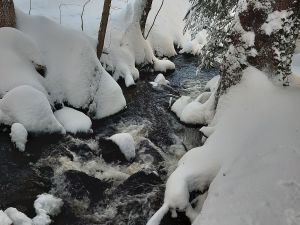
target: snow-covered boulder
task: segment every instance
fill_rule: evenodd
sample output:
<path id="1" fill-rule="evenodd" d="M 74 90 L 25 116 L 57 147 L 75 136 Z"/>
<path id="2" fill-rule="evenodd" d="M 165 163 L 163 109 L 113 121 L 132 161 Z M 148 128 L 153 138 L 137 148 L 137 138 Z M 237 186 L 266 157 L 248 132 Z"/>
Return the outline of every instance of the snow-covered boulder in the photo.
<path id="1" fill-rule="evenodd" d="M 44 213 L 51 216 L 55 216 L 59 214 L 61 211 L 61 207 L 63 206 L 63 202 L 62 199 L 56 197 L 50 194 L 44 193 L 45 194 L 38 195 L 37 198 L 34 203 L 34 207 L 38 216 L 40 214 L 44 214 Z"/>
<path id="2" fill-rule="evenodd" d="M 36 45 L 29 36 L 26 35 L 22 32 L 13 28 L 3 27 L 5 28 L 0 28 L 0 81 L 0 97 L 3 97 L 7 92 L 16 87 L 22 85 L 29 85 L 39 90 L 46 95 L 48 94 L 43 85 L 44 78 L 36 72 L 33 62 L 37 64 L 43 65 L 43 61 L 40 53 Z"/>
<path id="3" fill-rule="evenodd" d="M 91 131 L 92 122 L 90 118 L 83 113 L 74 109 L 67 107 L 57 110 L 54 114 L 56 118 L 62 125 L 65 129 L 66 131 L 74 134 L 79 133 L 86 133 Z"/>
<path id="4" fill-rule="evenodd" d="M 65 133 L 65 131 L 61 124 L 57 121 L 51 109 L 51 107 L 47 99 L 43 93 L 30 86 L 25 85 L 19 86 L 13 89 L 6 94 L 0 102 L 0 122 L 7 125 L 11 125 L 14 123 L 21 123 L 25 128 L 28 132 L 39 133 Z"/>
<path id="5" fill-rule="evenodd" d="M 33 224 L 32 220 L 23 213 L 19 211 L 15 208 L 10 207 L 4 211 L 6 215 L 10 218 L 13 223 L 13 225 L 33 225 Z"/>
<path id="6" fill-rule="evenodd" d="M 1 210 L 0 211 L 0 224 L 3 225 L 12 225 L 13 221 Z"/>
<path id="7" fill-rule="evenodd" d="M 180 117 L 185 107 L 192 101 L 190 97 L 188 96 L 183 96 L 181 97 L 176 101 L 175 102 L 172 106 L 171 108 L 172 112 L 173 112 L 179 117 Z"/>
<path id="8" fill-rule="evenodd" d="M 121 151 L 124 155 L 127 160 L 129 161 L 135 158 L 136 154 L 135 149 L 135 143 L 133 137 L 128 133 L 120 133 L 114 135 L 109 138 L 111 140 L 116 144 L 118 145 Z"/>
<path id="9" fill-rule="evenodd" d="M 69 29 L 58 24 L 44 17 L 36 16 L 29 16 L 18 10 L 16 10 L 17 18 L 18 28 L 32 39 L 42 54 L 42 57 L 47 68 L 47 72 L 44 83 L 49 93 L 51 101 L 61 103 L 66 102 L 71 106 L 75 108 L 82 108 L 87 109 L 90 116 L 95 119 L 99 119 L 113 114 L 121 110 L 127 105 L 121 89 L 114 79 L 104 70 L 100 63 L 95 51 L 96 48 L 90 38 L 81 32 Z"/>
<path id="10" fill-rule="evenodd" d="M 169 85 L 170 83 L 164 76 L 164 75 L 160 73 L 160 74 L 157 75 L 153 82 L 150 82 L 150 85 L 151 83 L 153 87 L 157 87 L 159 85 Z"/>
<path id="11" fill-rule="evenodd" d="M 26 145 L 27 141 L 28 132 L 27 131 L 23 125 L 19 123 L 14 123 L 11 127 L 11 131 L 10 135 L 11 137 L 11 141 L 15 144 L 17 149 L 22 152 L 26 151 L 25 150 Z"/>

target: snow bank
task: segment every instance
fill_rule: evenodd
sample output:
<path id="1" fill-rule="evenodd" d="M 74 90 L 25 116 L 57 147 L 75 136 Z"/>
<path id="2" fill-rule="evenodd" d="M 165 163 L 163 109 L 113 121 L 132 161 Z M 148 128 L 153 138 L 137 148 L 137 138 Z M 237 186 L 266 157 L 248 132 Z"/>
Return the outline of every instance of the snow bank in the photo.
<path id="1" fill-rule="evenodd" d="M 10 137 L 11 135 L 11 140 L 16 146 L 19 151 L 24 152 L 27 141 L 28 132 L 27 131 L 23 125 L 19 123 L 15 123 L 11 126 L 11 130 Z"/>
<path id="2" fill-rule="evenodd" d="M 18 28 L 32 38 L 42 53 L 42 56 L 47 67 L 47 72 L 45 80 L 45 84 L 52 100 L 60 103 L 67 102 L 72 106 L 76 108 L 81 108 L 88 109 L 90 115 L 94 118 L 99 119 L 113 114 L 119 111 L 125 107 L 126 103 L 120 87 L 102 67 L 96 55 L 95 48 L 91 43 L 90 39 L 81 32 L 65 28 L 44 17 L 28 16 L 17 10 L 17 18 Z M 114 104 L 108 103 L 107 100 L 114 100 Z"/>
<path id="3" fill-rule="evenodd" d="M 7 125 L 11 125 L 15 123 L 21 123 L 25 128 L 28 132 L 39 133 L 65 133 L 64 129 L 54 116 L 49 103 L 46 97 L 43 93 L 32 87 L 25 85 L 19 86 L 13 89 L 6 94 L 0 102 L 0 122 Z"/>
<path id="4" fill-rule="evenodd" d="M 292 63 L 291 67 L 292 73 L 293 75 L 300 76 L 300 54 L 295 54 L 292 59 Z"/>
<path id="5" fill-rule="evenodd" d="M 74 109 L 67 107 L 65 107 L 55 112 L 54 114 L 56 118 L 62 125 L 65 129 L 66 131 L 74 134 L 79 133 L 86 133 L 91 131 L 92 122 L 90 118 L 83 113 Z"/>
<path id="6" fill-rule="evenodd" d="M 135 143 L 133 137 L 128 133 L 121 133 L 113 135 L 109 139 L 111 140 L 118 145 L 121 151 L 124 155 L 127 160 L 129 161 L 135 158 L 136 153 L 135 150 Z"/>
<path id="7" fill-rule="evenodd" d="M 194 225 L 217 225 L 266 224 L 280 225 L 285 224 L 299 224 L 298 214 L 300 207 L 299 195 L 300 181 L 300 167 L 299 148 L 300 144 L 299 135 L 300 122 L 298 118 L 300 111 L 300 92 L 298 88 L 291 87 L 287 88 L 274 86 L 268 79 L 266 75 L 254 68 L 249 67 L 244 72 L 241 84 L 231 88 L 229 92 L 224 96 L 220 100 L 215 118 L 211 124 L 215 126 L 215 130 L 210 136 L 204 146 L 190 150 L 179 162 L 178 167 L 167 181 L 164 204 L 163 208 L 167 207 L 172 210 L 178 209 L 185 211 L 190 218 Z M 209 191 L 200 214 L 199 210 L 193 208 L 189 200 L 189 192 L 197 190 L 204 190 L 209 186 Z M 149 223 L 153 221 L 158 221 L 162 214 L 158 213 L 147 223 L 152 225 L 160 223 Z"/>

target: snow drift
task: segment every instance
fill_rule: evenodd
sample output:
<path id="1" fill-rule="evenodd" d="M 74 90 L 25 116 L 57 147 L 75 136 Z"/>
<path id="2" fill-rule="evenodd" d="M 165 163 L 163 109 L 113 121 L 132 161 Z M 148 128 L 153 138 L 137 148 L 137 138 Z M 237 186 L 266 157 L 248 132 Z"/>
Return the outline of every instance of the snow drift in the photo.
<path id="1" fill-rule="evenodd" d="M 300 111 L 300 93 L 298 88 L 290 87 L 286 88 L 274 86 L 262 72 L 250 67 L 244 71 L 244 75 L 241 84 L 231 88 L 229 92 L 220 99 L 217 112 L 214 119 L 210 125 L 214 128 L 204 146 L 190 150 L 179 162 L 178 167 L 167 181 L 164 203 L 163 207 L 158 211 L 148 223 L 148 225 L 158 224 L 163 215 L 170 209 L 176 215 L 175 210 L 184 211 L 191 220 L 193 225 L 213 225 L 268 224 L 278 225 L 287 224 L 299 224 L 299 215 L 300 203 L 299 198 L 300 176 L 298 172 L 300 168 L 299 133 L 300 122 L 298 118 Z M 193 201 L 193 207 L 189 199 L 191 191 L 206 191 L 209 186 L 207 197 L 203 204 L 201 197 Z"/>

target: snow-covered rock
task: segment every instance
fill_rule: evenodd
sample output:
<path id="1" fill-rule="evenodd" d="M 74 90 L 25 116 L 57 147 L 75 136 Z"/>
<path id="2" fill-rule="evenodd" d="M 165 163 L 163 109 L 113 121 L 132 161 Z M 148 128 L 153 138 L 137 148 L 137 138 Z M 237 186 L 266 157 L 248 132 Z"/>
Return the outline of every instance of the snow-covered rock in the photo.
<path id="1" fill-rule="evenodd" d="M 155 87 L 159 85 L 168 85 L 171 83 L 167 80 L 166 79 L 163 74 L 159 73 L 161 74 L 158 74 L 154 80 L 154 82 L 149 82 Z"/>
<path id="2" fill-rule="evenodd" d="M 37 215 L 42 214 L 46 214 L 51 216 L 55 216 L 59 214 L 61 211 L 61 207 L 63 206 L 63 202 L 62 199 L 55 197 L 54 196 L 50 194 L 44 193 L 45 194 L 38 195 L 37 198 L 34 203 L 34 207 L 36 211 Z"/>
<path id="3" fill-rule="evenodd" d="M 36 45 L 31 38 L 26 35 L 22 32 L 13 28 L 3 27 L 5 28 L 0 28 L 0 81 L 0 97 L 2 97 L 9 91 L 18 86 L 23 85 L 29 85 L 39 90 L 47 96 L 47 92 L 43 85 L 43 78 L 35 69 L 33 62 L 37 64 L 43 65 L 43 61 L 40 53 Z"/>
<path id="4" fill-rule="evenodd" d="M 19 123 L 14 123 L 11 127 L 11 131 L 10 135 L 11 137 L 11 141 L 15 144 L 17 149 L 22 152 L 26 151 L 25 150 L 26 145 L 27 141 L 28 132 L 27 131 L 23 125 Z"/>
<path id="5" fill-rule="evenodd" d="M 125 108 L 126 102 L 121 89 L 111 76 L 103 69 L 96 55 L 94 44 L 89 37 L 80 32 L 66 28 L 44 17 L 36 16 L 28 16 L 18 10 L 16 10 L 17 18 L 18 28 L 33 40 L 40 51 L 44 62 L 47 68 L 47 73 L 44 80 L 44 84 L 50 94 L 50 98 L 52 102 L 57 102 L 61 103 L 66 102 L 75 108 L 81 108 L 88 109 L 89 115 L 96 119 L 99 119 L 113 114 Z"/>
<path id="6" fill-rule="evenodd" d="M 12 225 L 13 221 L 1 210 L 0 211 L 0 224 L 3 225 Z"/>
<path id="7" fill-rule="evenodd" d="M 32 220 L 23 213 L 14 208 L 10 207 L 4 211 L 6 215 L 10 218 L 13 223 L 13 225 L 33 225 Z"/>
<path id="8" fill-rule="evenodd" d="M 74 134 L 79 133 L 86 133 L 91 131 L 92 122 L 90 118 L 83 113 L 74 109 L 67 107 L 57 110 L 54 114 L 56 118 L 62 125 L 65 129 L 66 131 Z"/>
<path id="9" fill-rule="evenodd" d="M 109 138 L 111 140 L 118 145 L 121 151 L 124 155 L 127 160 L 129 161 L 135 158 L 136 154 L 135 149 L 135 143 L 133 137 L 128 133 L 119 133 L 114 135 Z"/>
<path id="10" fill-rule="evenodd" d="M 173 112 L 179 117 L 180 117 L 185 107 L 192 101 L 190 97 L 188 96 L 183 96 L 181 97 L 176 101 L 175 102 L 172 106 L 171 108 L 172 112 Z"/>
<path id="11" fill-rule="evenodd" d="M 19 86 L 13 89 L 6 94 L 0 102 L 0 122 L 7 125 L 11 125 L 14 123 L 21 123 L 25 128 L 28 132 L 39 133 L 65 133 L 65 131 L 61 124 L 57 121 L 51 109 L 51 107 L 45 95 L 41 92 L 30 86 L 25 85 Z"/>

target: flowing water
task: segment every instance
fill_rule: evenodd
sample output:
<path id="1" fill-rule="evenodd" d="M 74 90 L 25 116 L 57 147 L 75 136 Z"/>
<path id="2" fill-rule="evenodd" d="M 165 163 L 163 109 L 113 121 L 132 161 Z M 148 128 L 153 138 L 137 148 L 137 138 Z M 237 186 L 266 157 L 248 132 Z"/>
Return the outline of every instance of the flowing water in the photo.
<path id="1" fill-rule="evenodd" d="M 63 199 L 64 205 L 62 212 L 57 218 L 53 218 L 56 225 L 89 225 L 93 224 L 114 225 L 143 225 L 162 203 L 165 183 L 168 176 L 176 167 L 177 162 L 186 151 L 201 144 L 201 135 L 198 127 L 189 127 L 181 123 L 170 110 L 170 104 L 181 95 L 190 95 L 195 97 L 202 92 L 206 82 L 213 77 L 217 71 L 209 71 L 197 73 L 197 60 L 193 57 L 178 55 L 173 60 L 176 65 L 176 70 L 166 76 L 171 85 L 154 88 L 149 82 L 154 80 L 155 74 L 143 72 L 135 87 L 124 89 L 124 94 L 127 100 L 127 109 L 111 117 L 93 123 L 93 134 L 61 137 L 54 136 L 36 137 L 30 137 L 25 154 L 15 151 L 10 143 L 8 131 L 0 135 L 0 209 L 15 207 L 29 216 L 34 217 L 33 202 L 38 194 L 49 192 Z M 118 154 L 108 154 L 117 151 L 111 142 L 102 141 L 107 137 L 119 132 L 127 132 L 133 135 L 136 145 L 137 157 L 131 162 L 127 162 L 119 158 Z M 165 219 L 162 224 L 170 225 L 170 219 Z M 173 223 L 188 224 L 184 219 Z"/>

